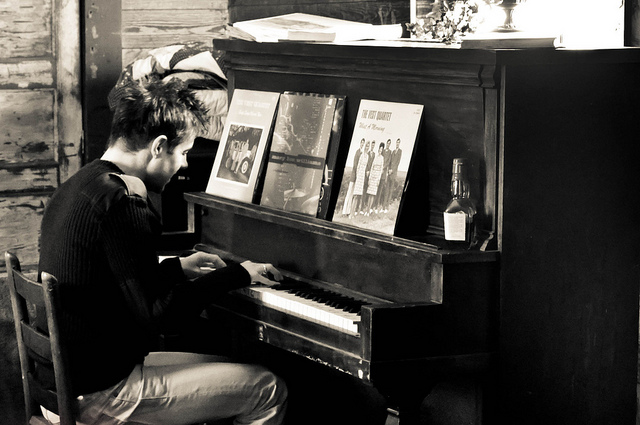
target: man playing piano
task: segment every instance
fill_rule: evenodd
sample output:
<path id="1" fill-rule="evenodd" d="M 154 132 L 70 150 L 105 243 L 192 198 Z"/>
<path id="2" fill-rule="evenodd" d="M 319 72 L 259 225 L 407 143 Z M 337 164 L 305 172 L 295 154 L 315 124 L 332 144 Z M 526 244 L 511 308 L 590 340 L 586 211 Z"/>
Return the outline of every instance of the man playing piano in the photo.
<path id="1" fill-rule="evenodd" d="M 48 204 L 42 221 L 40 270 L 50 272 L 59 279 L 62 304 L 61 327 L 70 362 L 70 371 L 74 392 L 78 398 L 79 422 L 96 424 L 190 424 L 231 417 L 244 424 L 281 424 L 288 392 L 282 380 L 261 366 L 225 362 L 210 356 L 192 353 L 152 352 L 162 330 L 190 317 L 197 316 L 217 294 L 257 282 L 267 283 L 267 273 L 278 280 L 283 277 L 272 265 L 247 262 L 227 266 L 218 256 L 199 252 L 185 258 L 170 258 L 159 264 L 155 244 L 161 231 L 160 219 L 147 198 L 147 191 L 160 192 L 179 168 L 187 166 L 186 155 L 205 120 L 206 111 L 182 83 L 175 82 L 130 86 L 123 91 L 115 107 L 108 147 L 103 156 L 87 165 L 58 188 Z"/>

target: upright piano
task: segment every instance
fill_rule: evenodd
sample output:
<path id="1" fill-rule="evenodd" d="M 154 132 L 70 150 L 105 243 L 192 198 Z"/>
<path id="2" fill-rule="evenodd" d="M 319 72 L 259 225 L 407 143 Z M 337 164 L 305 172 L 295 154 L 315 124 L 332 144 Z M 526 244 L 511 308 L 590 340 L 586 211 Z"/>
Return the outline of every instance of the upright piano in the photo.
<path id="1" fill-rule="evenodd" d="M 637 224 L 625 215 L 627 234 L 612 226 L 593 227 L 594 219 L 602 225 L 612 210 L 588 200 L 593 196 L 612 197 L 640 183 L 628 167 L 612 173 L 636 132 L 640 83 L 629 83 L 640 73 L 639 51 L 498 50 L 468 50 L 410 42 L 361 42 L 342 44 L 258 43 L 235 40 L 214 40 L 214 47 L 224 51 L 231 98 L 234 89 L 310 92 L 347 95 L 341 150 L 348 148 L 360 99 L 424 104 L 421 128 L 394 236 L 257 205 L 237 202 L 198 192 L 184 194 L 194 215 L 199 247 L 236 262 L 245 259 L 275 264 L 286 276 L 280 288 L 235 291 L 209 307 L 206 314 L 236 331 L 240 337 L 350 377 L 372 387 L 386 398 L 387 424 L 417 424 L 416 408 L 437 381 L 457 373 L 498 377 L 502 390 L 496 423 L 586 423 L 589 413 L 575 407 L 585 400 L 614 415 L 600 423 L 631 417 L 637 356 L 638 268 L 624 272 L 623 262 L 637 261 L 628 247 L 640 234 Z M 444 242 L 442 213 L 449 199 L 451 164 L 454 157 L 470 158 L 472 196 L 477 202 L 479 244 L 472 250 L 451 248 Z M 603 273 L 615 274 L 619 279 L 607 282 L 615 295 L 599 296 Z M 613 256 L 583 244 L 583 228 Z M 585 188 L 561 177 L 564 170 L 590 184 Z M 583 330 L 589 334 L 589 349 L 582 345 Z M 604 323 L 615 316 L 615 333 Z M 611 230 L 622 246 L 608 240 Z M 597 165 L 608 171 L 596 178 Z M 637 147 L 628 152 L 637 159 Z"/>
<path id="2" fill-rule="evenodd" d="M 447 149 L 433 150 L 434 135 L 429 123 L 438 121 L 432 110 L 449 95 L 437 92 L 426 105 L 425 122 L 404 196 L 396 234 L 391 236 L 325 220 L 253 204 L 237 202 L 199 192 L 185 194 L 186 201 L 198 211 L 199 249 L 220 254 L 224 258 L 237 261 L 247 259 L 274 264 L 286 277 L 278 288 L 255 288 L 236 291 L 208 308 L 207 315 L 236 329 L 246 339 L 256 340 L 341 372 L 373 387 L 388 399 L 388 424 L 416 422 L 416 409 L 433 385 L 448 372 L 485 373 L 493 363 L 498 341 L 498 252 L 495 247 L 494 201 L 495 177 L 486 178 L 486 163 L 495 164 L 495 142 L 485 135 L 482 102 L 479 110 L 462 111 L 457 118 L 463 126 L 474 125 L 476 136 L 436 141 Z M 278 91 L 292 90 L 347 95 L 347 104 L 341 150 L 346 154 L 360 98 L 426 104 L 423 97 L 410 96 L 405 84 L 396 83 L 400 62 L 386 73 L 377 72 L 368 64 L 344 64 L 350 55 L 348 47 L 294 45 L 285 47 L 216 40 L 216 47 L 225 50 L 231 91 L 236 88 Z M 480 228 L 483 241 L 477 250 L 452 250 L 443 245 L 441 213 L 449 197 L 452 158 L 458 156 L 471 157 L 475 164 L 472 177 L 477 202 L 484 212 Z M 456 94 L 463 109 L 469 109 L 464 95 Z M 478 79 L 477 68 L 464 78 Z M 362 79 L 362 74 L 376 76 L 373 80 Z M 394 85 L 402 87 L 402 93 L 394 92 Z M 470 113 L 472 124 L 465 124 Z"/>

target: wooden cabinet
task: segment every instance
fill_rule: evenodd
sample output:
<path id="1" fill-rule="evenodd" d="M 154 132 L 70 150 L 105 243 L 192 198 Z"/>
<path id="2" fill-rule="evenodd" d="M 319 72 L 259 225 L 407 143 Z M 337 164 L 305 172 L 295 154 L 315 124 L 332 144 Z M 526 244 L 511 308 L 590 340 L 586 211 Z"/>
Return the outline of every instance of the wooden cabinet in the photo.
<path id="1" fill-rule="evenodd" d="M 416 242 L 442 244 L 442 212 L 448 200 L 451 159 L 464 155 L 472 161 L 472 192 L 479 204 L 483 250 L 498 252 L 500 259 L 499 387 L 495 423 L 517 424 L 632 424 L 635 419 L 638 322 L 638 285 L 640 281 L 640 220 L 638 214 L 640 107 L 640 51 L 635 49 L 601 50 L 467 50 L 409 42 L 380 44 L 356 43 L 345 45 L 293 44 L 265 44 L 215 39 L 215 48 L 226 50 L 231 92 L 236 88 L 279 91 L 291 90 L 347 95 L 347 108 L 342 145 L 348 146 L 360 99 L 369 99 L 424 104 L 424 116 L 400 221 L 399 236 Z"/>

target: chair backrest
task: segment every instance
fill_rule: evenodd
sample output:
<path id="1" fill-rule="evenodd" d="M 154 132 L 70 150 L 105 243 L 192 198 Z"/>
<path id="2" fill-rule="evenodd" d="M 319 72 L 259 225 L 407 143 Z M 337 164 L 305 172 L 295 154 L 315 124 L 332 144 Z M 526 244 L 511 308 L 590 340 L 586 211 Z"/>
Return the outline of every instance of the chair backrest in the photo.
<path id="1" fill-rule="evenodd" d="M 58 285 L 55 277 L 45 272 L 40 273 L 42 283 L 23 274 L 17 257 L 6 251 L 5 258 L 7 273 L 7 282 L 10 290 L 21 368 L 27 418 L 27 423 L 41 415 L 40 406 L 60 415 L 60 425 L 75 425 L 75 417 L 76 401 L 72 393 L 64 348 L 61 344 L 58 322 Z"/>

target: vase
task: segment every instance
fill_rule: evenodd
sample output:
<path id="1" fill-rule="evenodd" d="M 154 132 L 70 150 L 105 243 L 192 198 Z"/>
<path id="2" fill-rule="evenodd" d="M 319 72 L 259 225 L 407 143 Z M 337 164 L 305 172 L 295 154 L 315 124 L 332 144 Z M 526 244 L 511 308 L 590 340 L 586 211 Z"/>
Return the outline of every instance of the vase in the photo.
<path id="1" fill-rule="evenodd" d="M 525 2 L 527 0 L 504 0 L 497 5 L 502 8 L 505 14 L 505 19 L 503 25 L 496 28 L 496 31 L 501 32 L 510 32 L 519 31 L 514 21 L 513 17 L 513 13 L 516 7 L 520 4 Z"/>

